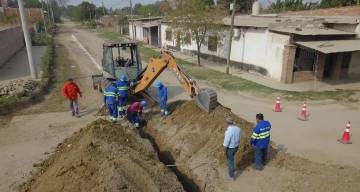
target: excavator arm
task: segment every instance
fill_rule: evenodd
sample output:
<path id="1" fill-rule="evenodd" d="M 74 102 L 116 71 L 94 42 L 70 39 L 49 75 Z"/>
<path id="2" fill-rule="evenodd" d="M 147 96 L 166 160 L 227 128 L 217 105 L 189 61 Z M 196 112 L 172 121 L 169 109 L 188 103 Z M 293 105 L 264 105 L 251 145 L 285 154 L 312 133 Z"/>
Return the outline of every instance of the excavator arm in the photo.
<path id="1" fill-rule="evenodd" d="M 217 96 L 216 92 L 210 89 L 200 89 L 194 80 L 189 76 L 178 66 L 174 57 L 171 53 L 166 51 L 162 51 L 160 57 L 156 58 L 151 58 L 149 63 L 145 70 L 139 75 L 138 79 L 138 83 L 133 89 L 134 94 L 140 93 L 147 89 L 158 77 L 165 69 L 172 71 L 176 76 L 182 86 L 184 90 L 191 98 L 195 98 L 195 100 L 200 107 L 204 110 L 208 112 L 215 108 L 217 105 Z"/>

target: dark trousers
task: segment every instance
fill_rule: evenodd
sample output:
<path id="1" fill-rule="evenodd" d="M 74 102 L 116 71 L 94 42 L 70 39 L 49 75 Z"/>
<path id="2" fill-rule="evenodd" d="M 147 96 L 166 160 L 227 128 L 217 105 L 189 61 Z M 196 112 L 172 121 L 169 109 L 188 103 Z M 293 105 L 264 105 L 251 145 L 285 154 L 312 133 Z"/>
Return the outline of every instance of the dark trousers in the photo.
<path id="1" fill-rule="evenodd" d="M 258 169 L 262 169 L 268 159 L 268 148 L 263 148 L 255 147 L 255 160 L 256 168 Z"/>
<path id="2" fill-rule="evenodd" d="M 227 148 L 226 154 L 227 160 L 228 172 L 229 176 L 233 178 L 234 176 L 235 166 L 234 157 L 238 149 L 238 147 L 234 148 Z"/>

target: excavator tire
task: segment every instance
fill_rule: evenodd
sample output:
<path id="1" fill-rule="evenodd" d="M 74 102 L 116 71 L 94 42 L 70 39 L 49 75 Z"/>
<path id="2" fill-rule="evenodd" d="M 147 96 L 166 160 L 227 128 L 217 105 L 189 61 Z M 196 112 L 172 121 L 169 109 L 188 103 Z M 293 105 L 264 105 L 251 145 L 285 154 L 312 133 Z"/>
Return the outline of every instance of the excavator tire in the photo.
<path id="1" fill-rule="evenodd" d="M 214 90 L 206 88 L 202 89 L 201 89 L 195 98 L 195 100 L 197 104 L 201 109 L 207 111 L 205 112 L 210 112 L 217 107 L 218 104 L 217 99 L 217 94 Z"/>

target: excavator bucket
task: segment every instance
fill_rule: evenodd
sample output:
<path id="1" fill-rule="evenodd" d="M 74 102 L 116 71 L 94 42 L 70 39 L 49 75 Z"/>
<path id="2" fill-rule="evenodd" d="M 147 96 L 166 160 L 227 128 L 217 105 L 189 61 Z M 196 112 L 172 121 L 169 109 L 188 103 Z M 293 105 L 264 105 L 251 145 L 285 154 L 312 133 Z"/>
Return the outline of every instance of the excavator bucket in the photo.
<path id="1" fill-rule="evenodd" d="M 205 112 L 209 112 L 216 108 L 217 104 L 218 106 L 217 98 L 217 94 L 214 90 L 206 88 L 202 89 L 201 89 L 195 98 L 195 100 L 197 104 L 201 109 L 207 111 Z"/>

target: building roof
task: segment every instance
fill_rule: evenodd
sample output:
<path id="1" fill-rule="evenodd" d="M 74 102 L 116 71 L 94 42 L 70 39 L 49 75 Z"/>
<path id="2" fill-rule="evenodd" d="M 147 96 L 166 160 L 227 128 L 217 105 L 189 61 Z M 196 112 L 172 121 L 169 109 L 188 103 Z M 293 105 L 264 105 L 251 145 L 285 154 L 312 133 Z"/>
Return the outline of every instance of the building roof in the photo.
<path id="1" fill-rule="evenodd" d="M 139 18 L 129 19 L 129 21 L 142 21 L 157 20 L 161 20 L 164 18 L 162 17 L 142 17 L 144 18 Z"/>
<path id="2" fill-rule="evenodd" d="M 284 33 L 302 35 L 307 36 L 326 35 L 356 35 L 356 33 L 342 31 L 328 28 L 320 27 L 307 28 L 305 27 L 276 27 L 268 29 L 271 31 L 280 32 Z"/>
<path id="3" fill-rule="evenodd" d="M 277 22 L 278 18 L 273 16 L 260 16 L 242 15 L 238 15 L 234 17 L 234 26 L 254 27 L 267 28 L 270 24 L 275 23 Z M 226 25 L 230 25 L 231 23 L 231 18 L 229 17 L 227 17 L 223 19 L 224 24 Z"/>
<path id="4" fill-rule="evenodd" d="M 315 9 L 311 10 L 297 11 L 287 12 L 281 13 L 281 15 L 290 16 L 290 15 L 307 16 L 360 16 L 360 6 L 348 6 L 344 7 L 331 8 L 323 9 Z"/>
<path id="5" fill-rule="evenodd" d="M 266 28 L 270 26 L 277 25 L 284 25 L 286 26 L 291 25 L 295 25 L 299 23 L 304 23 L 308 24 L 317 23 L 315 24 L 334 23 L 355 24 L 360 23 L 360 17 L 350 17 L 328 16 L 325 17 L 321 16 L 284 16 L 273 14 L 267 15 L 255 15 L 257 16 L 249 15 L 238 15 L 234 17 L 234 26 L 253 27 L 261 27 Z M 227 17 L 223 19 L 224 25 L 231 25 L 231 17 Z"/>
<path id="6" fill-rule="evenodd" d="M 311 49 L 313 49 L 319 51 L 326 54 L 333 53 L 341 52 L 345 52 L 360 51 L 360 39 L 354 39 L 352 40 L 336 40 L 322 41 L 318 41 L 296 42 L 294 43 Z"/>

